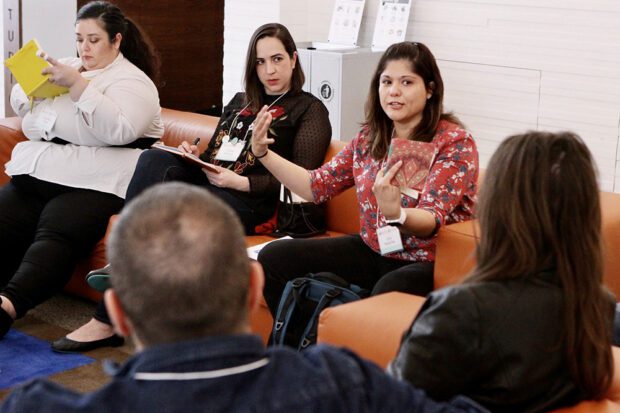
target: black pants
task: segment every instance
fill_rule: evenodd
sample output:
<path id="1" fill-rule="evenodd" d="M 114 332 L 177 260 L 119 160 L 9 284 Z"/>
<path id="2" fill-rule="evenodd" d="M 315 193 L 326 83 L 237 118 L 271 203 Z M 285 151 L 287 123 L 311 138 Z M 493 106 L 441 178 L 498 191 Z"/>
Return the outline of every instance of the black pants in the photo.
<path id="1" fill-rule="evenodd" d="M 180 181 L 190 183 L 205 188 L 222 200 L 235 210 L 244 227 L 246 234 L 254 234 L 254 227 L 265 220 L 257 216 L 252 208 L 236 196 L 228 189 L 216 187 L 210 184 L 206 176 L 202 170 L 184 161 L 180 157 L 164 151 L 155 149 L 143 151 L 139 159 L 133 176 L 129 185 L 126 197 L 126 202 L 130 201 L 146 189 L 159 183 L 170 181 Z M 107 324 L 111 324 L 104 303 L 100 302 L 95 313 L 94 318 Z"/>
<path id="2" fill-rule="evenodd" d="M 180 157 L 161 150 L 151 149 L 143 152 L 140 157 L 128 188 L 126 196 L 127 203 L 146 189 L 159 183 L 170 181 L 181 181 L 203 187 L 221 199 L 236 211 L 244 227 L 246 234 L 253 234 L 255 226 L 262 223 L 260 217 L 256 217 L 253 209 L 240 199 L 229 189 L 216 187 L 210 184 L 205 174 L 200 168 L 186 162 Z"/>
<path id="3" fill-rule="evenodd" d="M 18 175 L 0 189 L 0 276 L 0 293 L 10 299 L 15 308 L 18 318 L 23 316 L 26 312 L 47 299 L 62 288 L 69 280 L 75 268 L 77 261 L 91 253 L 97 242 L 104 236 L 110 216 L 118 212 L 123 207 L 123 200 L 115 195 L 91 190 L 73 188 L 40 180 L 26 175 Z"/>
<path id="4" fill-rule="evenodd" d="M 423 296 L 427 295 L 433 288 L 433 263 L 414 263 L 384 257 L 369 248 L 358 235 L 349 235 L 341 237 L 329 238 L 282 240 L 269 244 L 259 253 L 258 260 L 264 267 L 266 279 L 265 281 L 264 296 L 271 312 L 275 316 L 279 302 L 287 281 L 308 273 L 327 272 L 335 273 L 347 281 L 372 291 L 372 295 L 393 291 L 398 291 Z"/>

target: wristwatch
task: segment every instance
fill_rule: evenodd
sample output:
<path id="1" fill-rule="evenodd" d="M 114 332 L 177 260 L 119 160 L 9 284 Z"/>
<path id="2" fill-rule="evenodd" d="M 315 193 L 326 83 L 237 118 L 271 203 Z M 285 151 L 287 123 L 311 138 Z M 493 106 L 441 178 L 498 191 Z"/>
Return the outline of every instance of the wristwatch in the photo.
<path id="1" fill-rule="evenodd" d="M 400 216 L 396 219 L 391 219 L 393 220 L 386 219 L 386 223 L 389 225 L 398 226 L 404 225 L 405 221 L 406 221 L 407 215 L 404 208 L 400 208 Z"/>

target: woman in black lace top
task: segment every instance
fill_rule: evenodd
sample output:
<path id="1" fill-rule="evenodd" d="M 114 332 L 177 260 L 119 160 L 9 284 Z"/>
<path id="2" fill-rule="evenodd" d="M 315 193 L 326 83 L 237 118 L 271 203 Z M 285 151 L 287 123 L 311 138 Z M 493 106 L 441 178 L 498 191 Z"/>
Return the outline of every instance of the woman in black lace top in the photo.
<path id="1" fill-rule="evenodd" d="M 219 173 L 212 173 L 182 161 L 178 157 L 159 150 L 147 150 L 140 158 L 127 192 L 127 202 L 145 189 L 157 183 L 172 180 L 179 180 L 203 186 L 221 198 L 236 210 L 248 234 L 253 232 L 255 226 L 268 220 L 274 213 L 281 185 L 262 165 L 250 151 L 253 122 L 258 112 L 264 105 L 268 106 L 274 120 L 268 134 L 275 139 L 274 150 L 284 157 L 299 165 L 310 168 L 321 166 L 331 137 L 331 129 L 327 110 L 320 100 L 303 90 L 304 76 L 297 54 L 294 41 L 286 28 L 282 24 L 273 23 L 260 26 L 251 37 L 246 60 L 245 81 L 245 93 L 237 93 L 225 108 L 205 153 L 199 154 L 197 146 L 185 141 L 179 148 L 200 156 L 204 160 L 218 166 Z"/>
<path id="2" fill-rule="evenodd" d="M 202 186 L 225 201 L 238 213 L 247 233 L 252 233 L 255 226 L 265 222 L 274 214 L 281 184 L 264 168 L 251 151 L 252 121 L 263 106 L 268 105 L 273 119 L 268 135 L 276 141 L 269 149 L 305 168 L 312 169 L 321 165 L 331 138 L 331 129 L 327 109 L 316 97 L 302 90 L 304 76 L 297 54 L 294 41 L 288 30 L 282 24 L 272 23 L 259 27 L 252 36 L 248 49 L 245 74 L 245 93 L 238 93 L 224 109 L 215 132 L 205 152 L 199 155 L 197 146 L 184 141 L 180 148 L 216 165 L 220 173 L 212 173 L 185 162 L 179 157 L 167 152 L 153 149 L 144 151 L 139 160 L 127 192 L 126 201 L 130 201 L 145 189 L 160 182 L 178 180 Z M 100 302 L 94 318 L 73 332 L 52 344 L 54 350 L 62 352 L 80 352 L 104 346 L 119 346 L 124 340 L 114 334 L 104 304 Z"/>
<path id="3" fill-rule="evenodd" d="M 262 223 L 273 215 L 280 189 L 280 183 L 256 159 L 250 149 L 251 126 L 258 110 L 248 105 L 246 93 L 237 93 L 224 109 L 216 130 L 205 152 L 200 155 L 202 159 L 233 172 L 242 179 L 237 187 L 233 184 L 226 185 L 227 181 L 221 186 L 242 202 L 252 210 L 250 217 L 240 211 L 238 205 L 233 204 L 246 227 L 246 232 L 251 233 L 255 225 Z M 300 165 L 321 165 L 331 138 L 331 129 L 326 108 L 315 96 L 301 90 L 290 89 L 287 93 L 276 95 L 261 92 L 258 109 L 264 105 L 269 106 L 274 119 L 269 135 L 275 139 L 274 150 L 284 157 Z M 229 140 L 237 139 L 243 147 L 242 151 L 235 161 L 218 160 L 218 154 L 227 136 Z M 227 179 L 225 175 L 206 173 L 211 185 L 219 186 L 219 178 Z M 297 64 L 294 70 L 301 70 Z M 129 193 L 134 188 L 130 185 Z"/>

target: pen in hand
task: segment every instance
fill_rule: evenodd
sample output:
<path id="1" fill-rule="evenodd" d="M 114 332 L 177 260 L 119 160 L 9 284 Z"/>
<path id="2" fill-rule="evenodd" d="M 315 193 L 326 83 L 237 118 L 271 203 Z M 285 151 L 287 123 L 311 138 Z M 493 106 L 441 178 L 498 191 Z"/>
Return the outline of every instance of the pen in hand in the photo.
<path id="1" fill-rule="evenodd" d="M 202 138 L 198 137 L 193 141 L 193 145 L 198 145 L 201 139 Z"/>

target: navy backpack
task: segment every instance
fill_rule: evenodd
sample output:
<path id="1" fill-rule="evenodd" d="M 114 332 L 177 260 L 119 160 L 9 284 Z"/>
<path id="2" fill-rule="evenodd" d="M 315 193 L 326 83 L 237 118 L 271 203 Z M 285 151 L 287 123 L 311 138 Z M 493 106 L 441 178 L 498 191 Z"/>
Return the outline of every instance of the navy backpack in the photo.
<path id="1" fill-rule="evenodd" d="M 358 300 L 368 296 L 369 292 L 354 284 L 350 284 L 340 277 L 332 273 L 324 272 L 315 274 L 311 274 L 291 280 L 286 285 L 280 301 L 274 323 L 271 343 L 275 345 L 288 345 L 296 348 L 301 351 L 310 345 L 316 343 L 319 315 L 323 309 Z"/>

